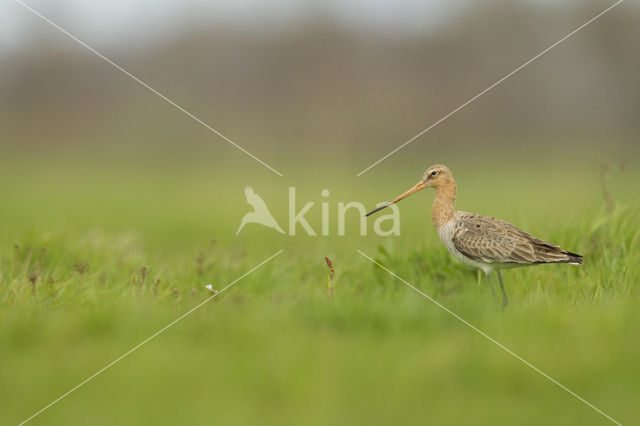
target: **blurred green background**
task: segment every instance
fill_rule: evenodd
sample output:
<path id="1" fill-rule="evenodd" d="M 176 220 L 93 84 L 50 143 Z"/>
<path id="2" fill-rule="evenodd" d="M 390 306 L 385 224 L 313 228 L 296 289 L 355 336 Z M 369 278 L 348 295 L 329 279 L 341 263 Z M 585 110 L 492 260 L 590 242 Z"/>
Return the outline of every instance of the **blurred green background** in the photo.
<path id="1" fill-rule="evenodd" d="M 280 249 L 283 253 L 34 419 L 29 424 L 365 424 L 607 424 L 606 419 L 356 253 L 360 249 L 623 424 L 639 419 L 640 202 L 637 183 L 640 179 L 638 5 L 625 2 L 388 159 L 357 178 L 359 172 L 610 5 L 601 1 L 554 3 L 544 1 L 310 2 L 137 2 L 104 3 L 32 1 L 30 5 L 282 173 L 279 177 L 15 3 L 0 6 L 0 161 L 0 424 L 17 424 L 209 296 L 207 283 L 219 290 Z M 428 218 L 433 195 L 427 190 L 400 203 L 400 236 L 377 237 L 369 220 L 367 236 L 360 236 L 357 211 L 348 212 L 345 236 L 337 236 L 337 203 L 357 201 L 371 208 L 409 188 L 433 162 L 449 165 L 458 183 L 458 209 L 502 218 L 585 257 L 585 266 L 549 265 L 504 272 L 511 305 L 503 311 L 483 278 L 455 261 L 441 244 Z M 319 235 L 323 201 L 329 205 L 330 236 L 310 237 L 299 226 L 295 238 L 252 224 L 235 235 L 243 215 L 251 210 L 244 197 L 244 187 L 253 186 L 285 231 L 288 223 L 288 187 L 296 187 L 297 211 L 307 202 L 315 202 L 306 218 Z M 334 298 L 328 297 L 326 255 L 335 263 Z"/>

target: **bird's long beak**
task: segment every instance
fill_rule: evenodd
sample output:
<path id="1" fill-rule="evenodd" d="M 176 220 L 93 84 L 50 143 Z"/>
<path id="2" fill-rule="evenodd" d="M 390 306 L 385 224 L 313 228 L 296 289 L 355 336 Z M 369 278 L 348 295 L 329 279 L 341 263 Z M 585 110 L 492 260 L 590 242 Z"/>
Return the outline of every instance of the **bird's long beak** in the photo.
<path id="1" fill-rule="evenodd" d="M 420 190 L 425 188 L 425 184 L 421 179 L 417 184 L 407 191 L 400 195 L 394 198 L 392 201 L 388 202 L 366 214 L 367 217 L 391 205 L 396 203 L 401 200 L 411 195 Z"/>

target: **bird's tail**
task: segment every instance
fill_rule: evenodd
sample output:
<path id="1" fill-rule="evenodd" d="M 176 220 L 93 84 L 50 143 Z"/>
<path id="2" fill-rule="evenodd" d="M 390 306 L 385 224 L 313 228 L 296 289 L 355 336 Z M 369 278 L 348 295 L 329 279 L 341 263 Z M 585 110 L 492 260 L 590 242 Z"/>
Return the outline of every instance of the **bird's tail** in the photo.
<path id="1" fill-rule="evenodd" d="M 578 254 L 566 251 L 559 246 L 539 239 L 533 239 L 535 253 L 538 258 L 539 259 L 533 263 L 567 263 L 577 265 L 583 264 L 583 257 Z"/>
<path id="2" fill-rule="evenodd" d="M 582 265 L 583 263 L 583 256 L 580 255 L 575 253 L 570 252 L 566 252 L 566 254 L 569 258 L 567 263 L 573 264 L 576 265 Z"/>

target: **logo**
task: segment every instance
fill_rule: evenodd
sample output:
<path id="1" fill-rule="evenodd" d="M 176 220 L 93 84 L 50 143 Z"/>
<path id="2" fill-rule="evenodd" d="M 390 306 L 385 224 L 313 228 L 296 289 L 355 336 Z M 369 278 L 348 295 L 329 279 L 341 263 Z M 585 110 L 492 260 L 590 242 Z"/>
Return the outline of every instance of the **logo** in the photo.
<path id="1" fill-rule="evenodd" d="M 248 203 L 253 207 L 254 211 L 248 213 L 243 217 L 240 225 L 236 233 L 237 236 L 242 228 L 249 223 L 255 223 L 272 228 L 283 234 L 285 233 L 271 214 L 263 199 L 254 191 L 252 187 L 245 187 L 245 196 Z"/>
<path id="2" fill-rule="evenodd" d="M 315 206 L 315 202 L 307 202 L 300 210 L 296 210 L 296 187 L 290 187 L 288 205 L 289 218 L 288 223 L 288 232 L 284 231 L 270 212 L 264 200 L 256 193 L 252 187 L 246 187 L 244 192 L 247 202 L 254 210 L 244 215 L 237 231 L 236 236 L 248 224 L 257 224 L 271 228 L 282 234 L 287 234 L 295 237 L 298 225 L 310 236 L 317 236 L 316 231 L 311 225 L 305 216 Z M 361 203 L 356 201 L 346 202 L 337 202 L 337 236 L 344 236 L 346 232 L 346 219 L 348 212 L 352 219 L 359 219 L 359 236 L 366 236 L 368 231 L 368 220 L 366 216 L 366 207 Z M 394 205 L 389 205 L 389 214 L 377 216 L 373 224 L 373 230 L 376 235 L 381 236 L 400 235 L 400 216 L 398 207 Z M 328 236 L 330 232 L 330 218 L 332 210 L 330 203 L 327 199 L 330 194 L 329 189 L 323 189 L 320 194 L 324 199 L 321 203 L 321 222 L 320 227 L 322 236 Z M 386 203 L 380 203 L 376 206 L 380 206 Z"/>

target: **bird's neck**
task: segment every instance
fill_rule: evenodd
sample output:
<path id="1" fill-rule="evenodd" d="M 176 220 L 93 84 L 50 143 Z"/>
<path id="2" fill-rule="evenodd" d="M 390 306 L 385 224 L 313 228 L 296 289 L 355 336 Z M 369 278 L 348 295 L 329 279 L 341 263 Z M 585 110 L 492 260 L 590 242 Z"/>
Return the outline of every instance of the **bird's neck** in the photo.
<path id="1" fill-rule="evenodd" d="M 434 226 L 438 229 L 445 224 L 454 218 L 455 213 L 456 191 L 456 185 L 453 179 L 442 186 L 438 186 L 435 190 L 435 198 L 432 207 L 431 215 Z"/>

